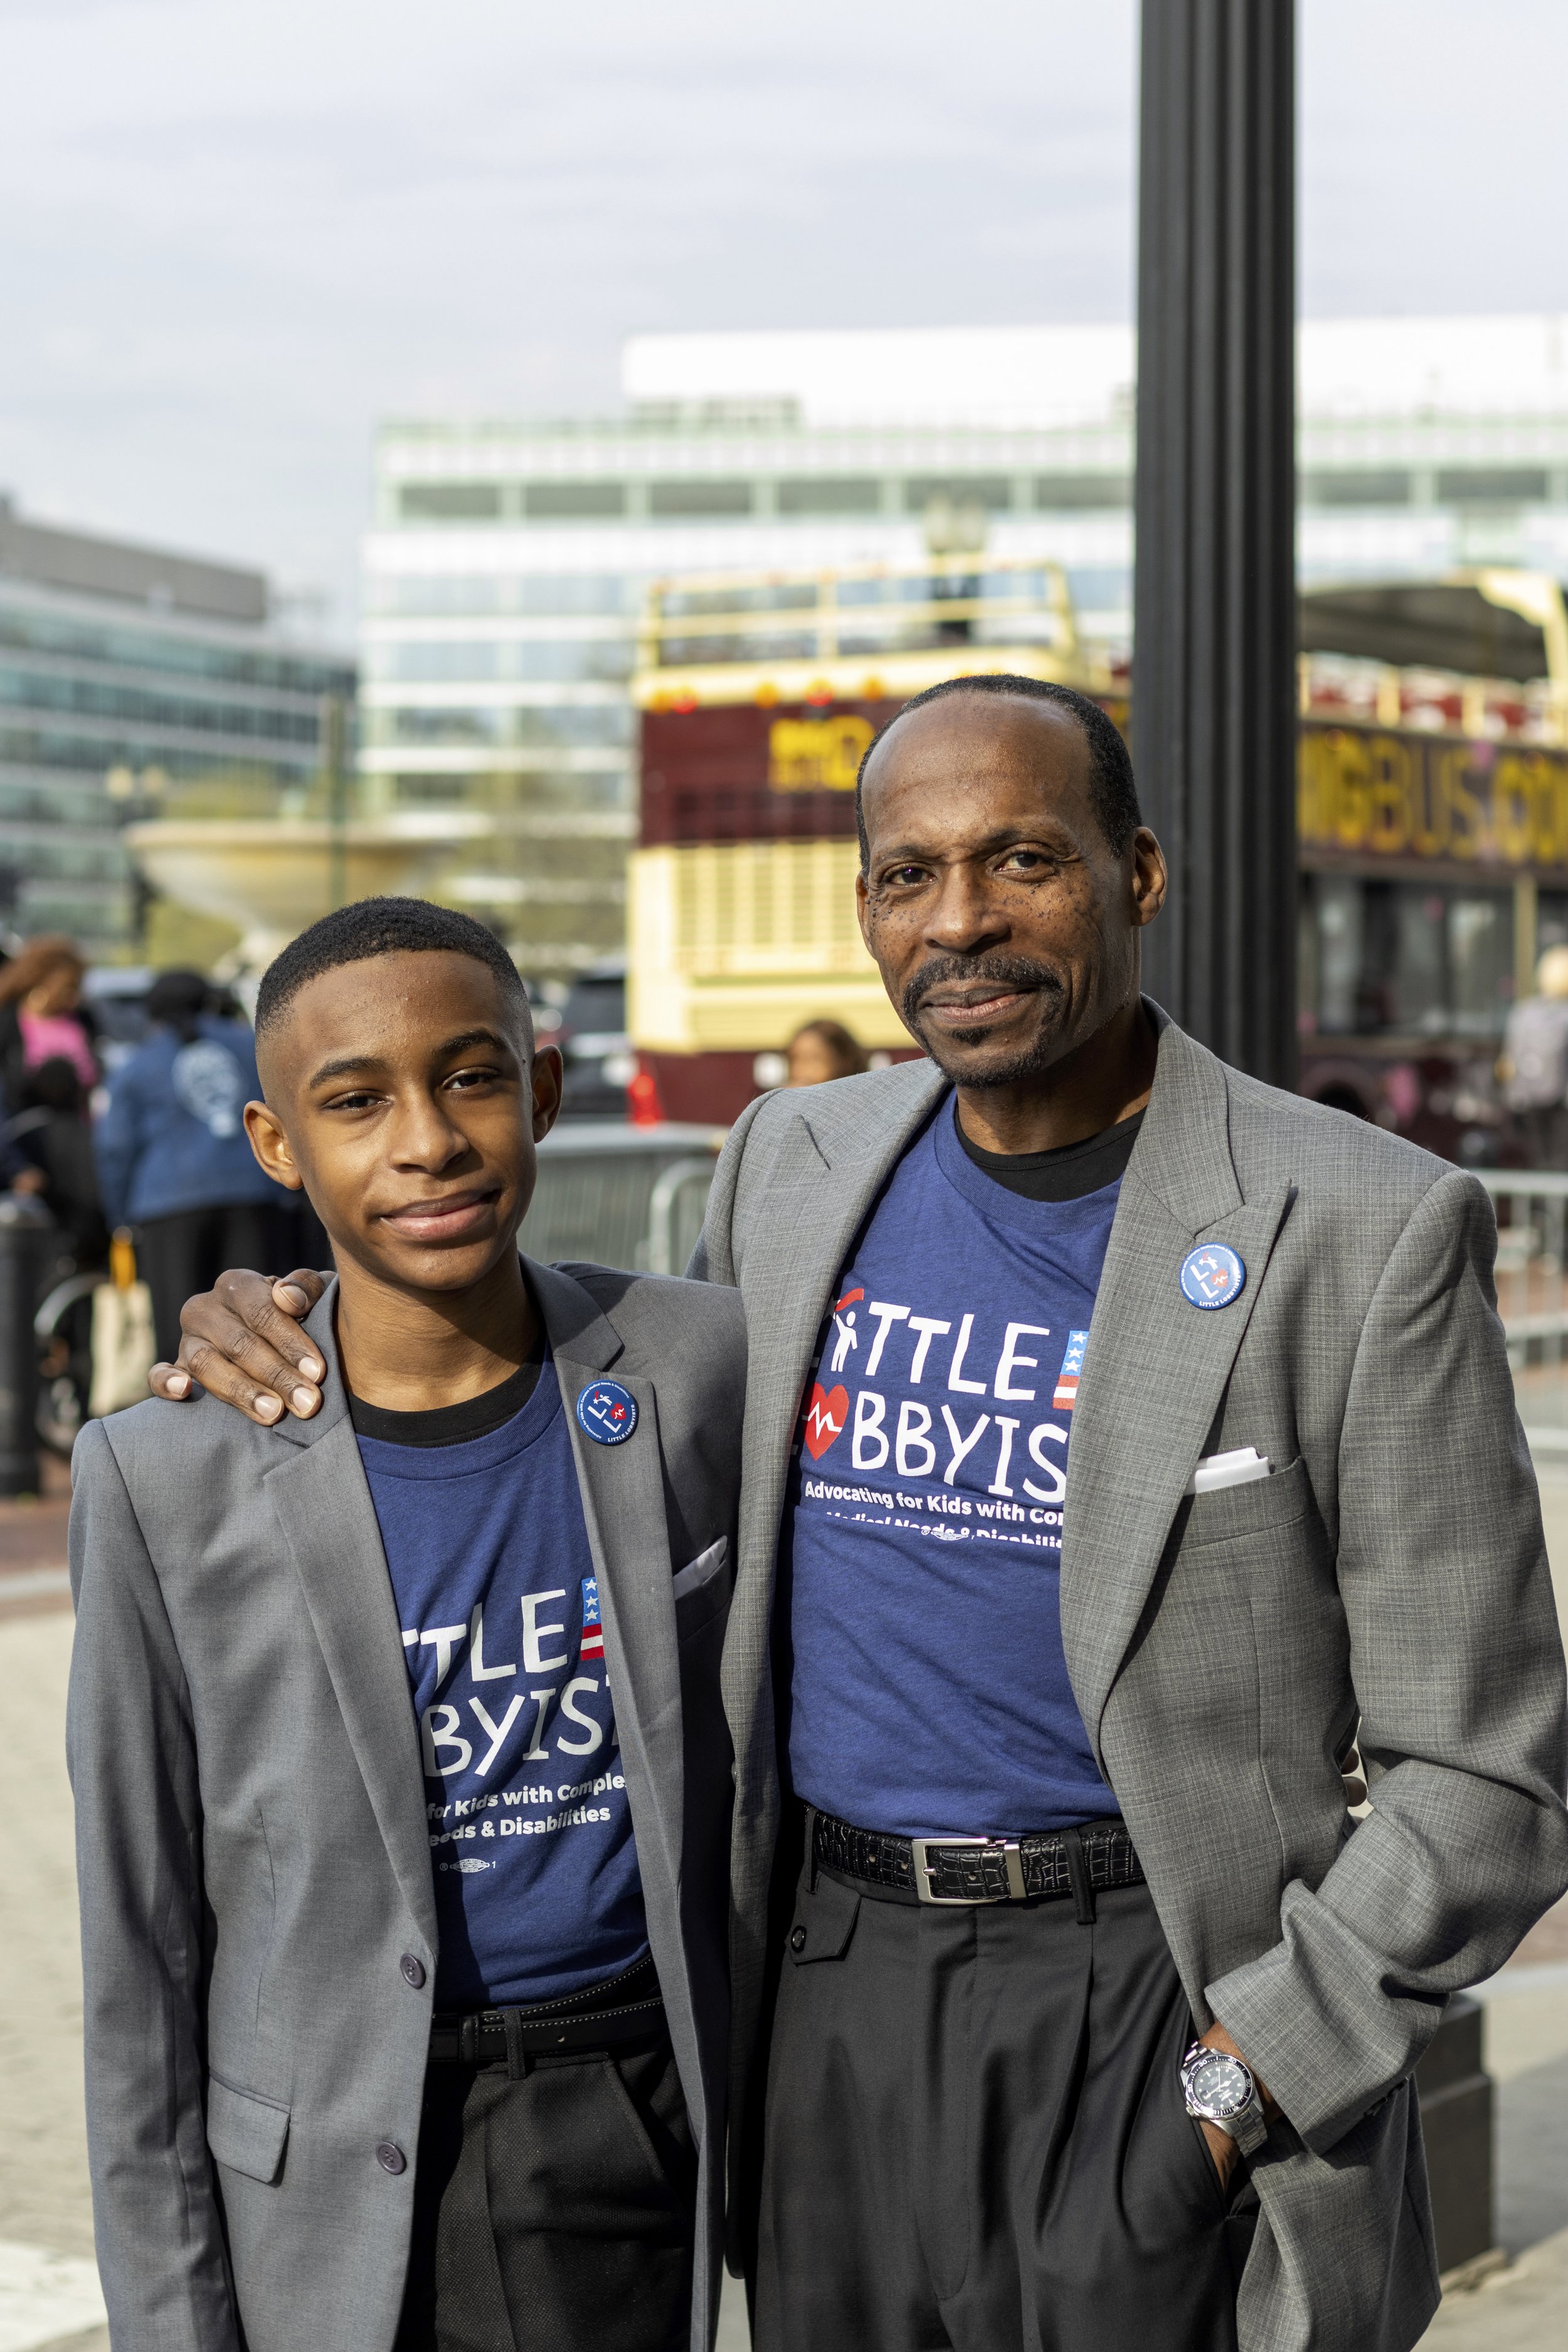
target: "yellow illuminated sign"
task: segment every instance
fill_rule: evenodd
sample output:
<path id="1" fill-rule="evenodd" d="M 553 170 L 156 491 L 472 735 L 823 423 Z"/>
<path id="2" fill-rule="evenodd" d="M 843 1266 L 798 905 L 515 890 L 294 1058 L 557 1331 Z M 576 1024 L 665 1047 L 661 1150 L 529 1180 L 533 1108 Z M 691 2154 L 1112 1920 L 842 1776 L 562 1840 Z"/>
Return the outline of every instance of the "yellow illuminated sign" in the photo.
<path id="1" fill-rule="evenodd" d="M 1307 727 L 1300 732 L 1298 760 L 1298 814 L 1300 846 L 1419 859 L 1531 865 L 1568 865 L 1568 759 L 1550 751 L 1362 729 Z"/>
<path id="2" fill-rule="evenodd" d="M 860 761 L 875 733 L 871 722 L 855 714 L 842 714 L 818 720 L 776 719 L 769 729 L 769 786 L 780 792 L 854 791 Z"/>

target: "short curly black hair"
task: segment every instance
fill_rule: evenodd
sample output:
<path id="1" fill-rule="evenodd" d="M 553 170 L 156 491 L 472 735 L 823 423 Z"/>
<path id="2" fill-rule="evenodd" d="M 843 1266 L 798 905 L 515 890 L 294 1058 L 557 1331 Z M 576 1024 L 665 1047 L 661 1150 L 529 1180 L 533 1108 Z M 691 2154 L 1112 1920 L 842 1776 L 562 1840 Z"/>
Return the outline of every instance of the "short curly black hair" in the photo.
<path id="1" fill-rule="evenodd" d="M 1090 792 L 1095 813 L 1113 853 L 1121 856 L 1142 821 L 1131 755 L 1123 736 L 1104 709 L 1091 698 L 1065 685 L 1016 674 L 977 674 L 944 680 L 911 698 L 874 738 L 861 760 L 856 783 L 856 809 L 862 873 L 868 868 L 869 846 L 863 808 L 863 787 L 868 763 L 886 736 L 904 717 L 926 704 L 954 695 L 1010 696 L 1050 702 L 1069 711 L 1086 738 L 1090 765 Z"/>
<path id="2" fill-rule="evenodd" d="M 418 898 L 386 896 L 368 898 L 342 907 L 312 924 L 288 945 L 262 975 L 257 1001 L 254 1027 L 258 1039 L 278 1022 L 302 986 L 329 971 L 392 953 L 445 951 L 467 955 L 489 966 L 521 1010 L 526 1034 L 532 1035 L 526 988 L 506 948 L 485 926 L 461 912 Z"/>

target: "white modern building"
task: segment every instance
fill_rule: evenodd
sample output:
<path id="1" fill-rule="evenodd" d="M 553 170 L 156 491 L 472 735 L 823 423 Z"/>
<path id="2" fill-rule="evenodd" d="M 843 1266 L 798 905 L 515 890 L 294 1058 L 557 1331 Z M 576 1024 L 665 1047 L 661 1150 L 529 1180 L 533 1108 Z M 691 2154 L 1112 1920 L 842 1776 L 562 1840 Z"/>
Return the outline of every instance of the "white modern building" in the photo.
<path id="1" fill-rule="evenodd" d="M 462 801 L 494 814 L 496 848 L 446 887 L 505 930 L 526 970 L 569 973 L 618 944 L 624 852 L 636 826 L 633 718 L 626 689 L 646 583 L 668 575 L 921 561 L 935 511 L 979 514 L 993 553 L 1063 564 L 1086 632 L 1124 646 L 1130 638 L 1135 345 L 1128 329 L 1086 327 L 636 336 L 623 355 L 624 415 L 604 421 L 395 423 L 379 436 L 374 522 L 365 542 L 362 770 L 372 803 L 388 809 Z M 1568 317 L 1309 321 L 1300 333 L 1300 570 L 1304 584 L 1434 575 L 1481 562 L 1568 572 Z"/>

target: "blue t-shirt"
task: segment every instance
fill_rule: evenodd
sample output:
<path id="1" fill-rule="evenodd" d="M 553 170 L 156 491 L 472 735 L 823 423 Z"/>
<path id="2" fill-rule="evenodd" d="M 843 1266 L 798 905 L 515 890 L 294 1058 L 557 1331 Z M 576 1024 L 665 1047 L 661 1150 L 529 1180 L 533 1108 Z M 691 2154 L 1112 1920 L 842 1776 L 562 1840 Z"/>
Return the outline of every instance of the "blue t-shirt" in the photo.
<path id="1" fill-rule="evenodd" d="M 789 1581 L 792 1657 L 789 1755 L 795 1794 L 856 1825 L 897 1833 L 1019 1834 L 1115 1813 L 1117 1802 L 1099 1771 L 1068 1682 L 1059 1625 L 1059 1576 L 1066 1457 L 1078 1379 L 1121 1183 L 1065 1202 L 1020 1198 L 973 1165 L 957 1137 L 951 1096 L 894 1171 L 843 1270 L 797 1437 L 784 1570 Z"/>
<path id="2" fill-rule="evenodd" d="M 435 2003 L 439 2011 L 528 2004 L 579 1990 L 636 1964 L 648 1949 L 639 1870 L 606 1676 L 601 1612 L 577 1479 L 553 1365 L 546 1360 L 528 1402 L 499 1429 L 466 1442 L 432 1447 L 358 1437 L 397 1603 L 422 1743 L 439 1939 Z"/>

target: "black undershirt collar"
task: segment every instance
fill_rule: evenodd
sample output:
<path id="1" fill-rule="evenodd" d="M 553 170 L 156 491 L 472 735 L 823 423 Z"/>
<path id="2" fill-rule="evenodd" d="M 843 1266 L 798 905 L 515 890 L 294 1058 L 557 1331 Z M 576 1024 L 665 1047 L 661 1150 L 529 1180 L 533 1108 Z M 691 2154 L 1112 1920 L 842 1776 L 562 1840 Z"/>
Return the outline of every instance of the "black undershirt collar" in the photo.
<path id="1" fill-rule="evenodd" d="M 542 1362 L 542 1341 L 537 1351 L 504 1381 L 475 1397 L 447 1407 L 410 1412 L 377 1407 L 350 1394 L 347 1402 L 355 1434 L 389 1444 L 417 1447 L 439 1447 L 458 1444 L 486 1436 L 514 1417 L 530 1400 L 538 1383 Z"/>
<path id="2" fill-rule="evenodd" d="M 1146 1113 L 1141 1111 L 1090 1138 L 1050 1150 L 1029 1154 L 996 1154 L 979 1148 L 966 1134 L 954 1105 L 954 1129 L 965 1155 L 982 1171 L 1012 1192 L 1038 1202 L 1063 1202 L 1083 1198 L 1117 1181 L 1125 1172 Z"/>

